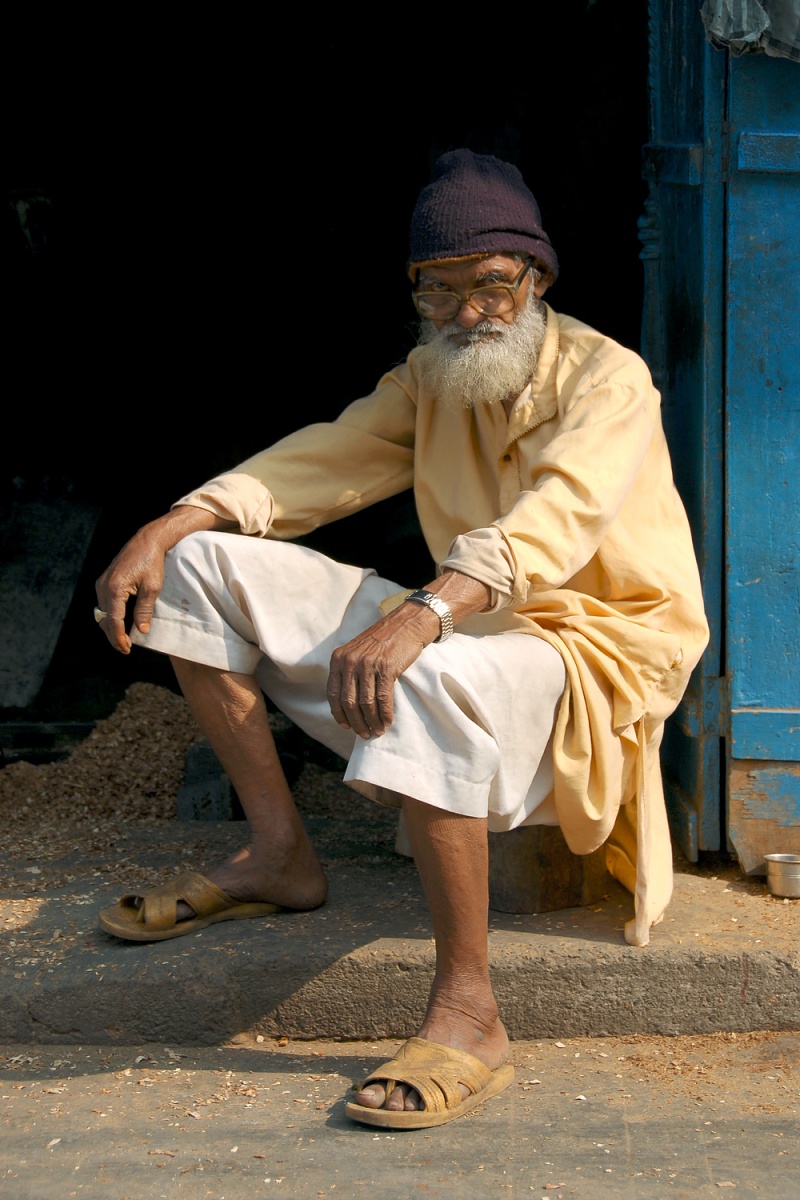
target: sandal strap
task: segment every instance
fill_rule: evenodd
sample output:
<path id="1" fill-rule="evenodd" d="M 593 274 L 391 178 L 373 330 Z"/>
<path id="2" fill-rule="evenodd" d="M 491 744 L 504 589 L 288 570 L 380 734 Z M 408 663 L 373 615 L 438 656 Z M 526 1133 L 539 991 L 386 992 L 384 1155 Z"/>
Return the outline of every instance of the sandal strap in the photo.
<path id="1" fill-rule="evenodd" d="M 173 928 L 177 922 L 177 906 L 180 900 L 189 905 L 197 917 L 204 918 L 231 907 L 233 902 L 231 897 L 199 872 L 186 872 L 175 879 L 141 894 L 125 895 L 120 902 L 123 906 L 137 908 L 137 923 L 141 923 L 147 930 L 155 932 Z"/>
<path id="2" fill-rule="evenodd" d="M 419 1093 L 427 1112 L 443 1112 L 459 1106 L 463 1098 L 459 1086 L 463 1084 L 473 1096 L 485 1088 L 492 1074 L 491 1070 L 479 1060 L 466 1052 L 414 1037 L 409 1039 L 394 1058 L 371 1073 L 362 1085 L 362 1089 L 372 1082 L 404 1083 Z M 387 1089 L 387 1096 L 393 1090 L 392 1086 Z"/>

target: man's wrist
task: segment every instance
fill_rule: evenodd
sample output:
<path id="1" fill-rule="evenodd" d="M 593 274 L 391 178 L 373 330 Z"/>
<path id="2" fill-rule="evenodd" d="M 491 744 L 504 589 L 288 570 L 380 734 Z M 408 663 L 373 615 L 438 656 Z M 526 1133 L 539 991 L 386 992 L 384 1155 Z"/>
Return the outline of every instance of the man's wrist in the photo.
<path id="1" fill-rule="evenodd" d="M 191 505 L 176 505 L 160 517 L 152 521 L 145 528 L 152 529 L 162 536 L 166 548 L 170 548 L 184 537 L 191 533 L 205 531 L 235 530 L 237 527 L 234 521 L 219 516 L 208 509 Z"/>
<path id="2" fill-rule="evenodd" d="M 447 640 L 453 633 L 453 620 L 452 613 L 448 605 L 436 594 L 425 589 L 418 589 L 406 597 L 406 602 L 416 603 L 430 608 L 439 618 L 440 626 L 440 634 L 433 640 L 437 643 Z"/>

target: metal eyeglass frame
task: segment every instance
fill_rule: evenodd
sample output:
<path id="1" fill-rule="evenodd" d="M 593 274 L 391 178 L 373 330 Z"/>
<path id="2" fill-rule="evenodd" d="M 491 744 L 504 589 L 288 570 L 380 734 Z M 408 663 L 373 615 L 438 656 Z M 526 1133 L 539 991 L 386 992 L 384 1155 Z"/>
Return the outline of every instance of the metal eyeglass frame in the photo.
<path id="1" fill-rule="evenodd" d="M 425 319 L 450 320 L 455 317 L 465 303 L 469 305 L 481 316 L 500 316 L 512 311 L 516 306 L 518 291 L 528 271 L 532 271 L 534 278 L 539 277 L 540 272 L 536 270 L 533 259 L 528 259 L 515 279 L 508 283 L 489 284 L 473 289 L 464 295 L 451 290 L 412 292 L 412 299 L 419 314 Z M 479 293 L 503 291 L 508 293 L 510 305 L 502 309 L 496 309 L 492 312 L 485 312 L 474 303 L 472 297 Z M 440 300 L 451 299 L 457 303 L 452 312 L 445 313 L 425 311 L 421 305 L 426 297 L 436 297 Z"/>

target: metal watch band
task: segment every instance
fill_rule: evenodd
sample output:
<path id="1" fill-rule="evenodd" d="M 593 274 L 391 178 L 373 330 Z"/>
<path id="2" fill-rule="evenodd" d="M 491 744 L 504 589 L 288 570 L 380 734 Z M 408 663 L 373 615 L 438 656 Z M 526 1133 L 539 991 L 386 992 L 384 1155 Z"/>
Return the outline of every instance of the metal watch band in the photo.
<path id="1" fill-rule="evenodd" d="M 453 634 L 453 620 L 451 611 L 446 603 L 434 593 L 425 589 L 418 589 L 406 597 L 406 601 L 424 605 L 432 609 L 440 619 L 440 635 L 433 640 L 438 643 L 446 640 Z"/>

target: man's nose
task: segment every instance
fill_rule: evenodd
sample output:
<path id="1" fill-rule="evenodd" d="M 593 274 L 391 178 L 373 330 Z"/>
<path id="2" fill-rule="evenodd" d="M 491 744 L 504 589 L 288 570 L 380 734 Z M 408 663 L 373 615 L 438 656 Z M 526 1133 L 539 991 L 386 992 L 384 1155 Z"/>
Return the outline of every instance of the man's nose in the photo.
<path id="1" fill-rule="evenodd" d="M 464 328 L 471 328 L 485 318 L 471 305 L 468 302 L 464 301 L 454 319 L 460 325 Z"/>

